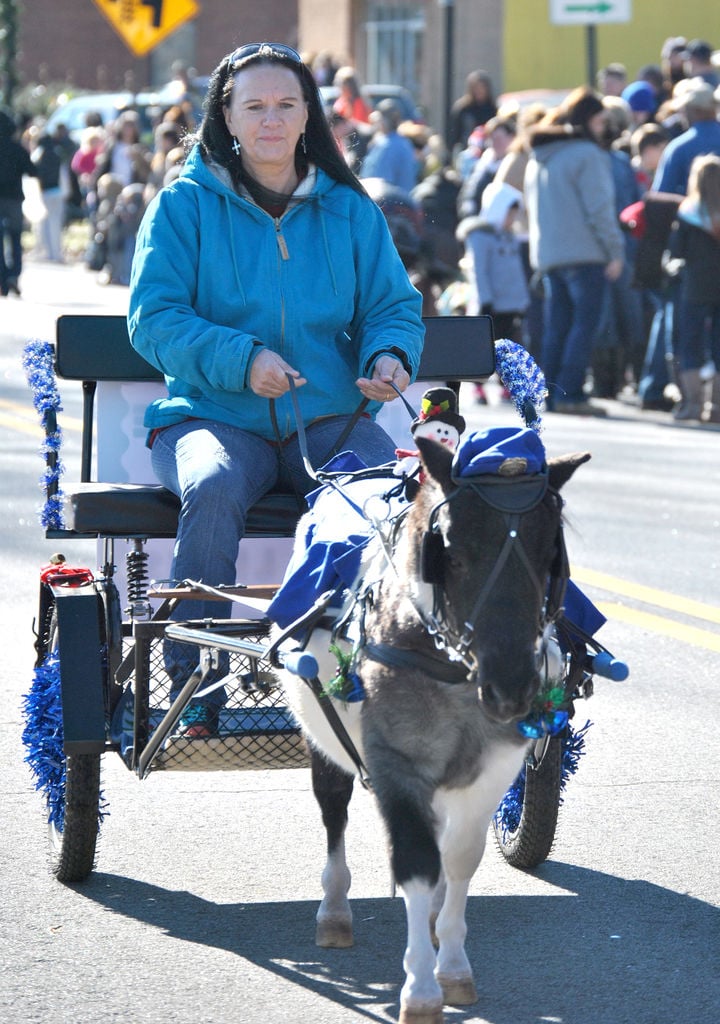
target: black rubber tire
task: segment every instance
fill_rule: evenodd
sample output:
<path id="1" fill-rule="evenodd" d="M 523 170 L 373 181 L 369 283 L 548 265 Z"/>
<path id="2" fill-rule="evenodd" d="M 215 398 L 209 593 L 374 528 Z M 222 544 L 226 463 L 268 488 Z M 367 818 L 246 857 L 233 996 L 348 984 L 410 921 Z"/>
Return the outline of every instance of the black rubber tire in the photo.
<path id="1" fill-rule="evenodd" d="M 48 823 L 49 854 L 51 871 L 61 883 L 75 883 L 84 881 L 92 871 L 94 866 L 99 825 L 100 779 L 100 754 L 65 755 L 66 774 L 63 829 L 59 829 L 52 823 Z"/>
<path id="2" fill-rule="evenodd" d="M 505 830 L 497 820 L 493 821 L 495 837 L 502 854 L 511 866 L 525 870 L 535 868 L 549 856 L 554 840 L 561 795 L 562 764 L 564 736 L 560 734 L 550 738 L 548 747 L 538 769 L 526 767 L 522 811 L 517 828 L 513 831 Z"/>
<path id="3" fill-rule="evenodd" d="M 100 819 L 100 779 L 101 753 L 94 754 L 65 755 L 64 823 L 61 830 L 53 822 L 48 822 L 48 839 L 50 868 L 57 880 L 63 883 L 75 883 L 84 881 L 92 871 L 94 866 Z M 57 623 L 54 615 L 49 632 L 48 650 L 52 650 L 57 645 Z"/>

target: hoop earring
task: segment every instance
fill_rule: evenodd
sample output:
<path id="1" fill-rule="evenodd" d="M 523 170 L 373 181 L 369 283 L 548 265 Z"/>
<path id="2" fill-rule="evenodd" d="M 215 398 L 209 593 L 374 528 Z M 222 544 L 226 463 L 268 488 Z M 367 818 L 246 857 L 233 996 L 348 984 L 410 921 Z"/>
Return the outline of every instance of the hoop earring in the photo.
<path id="1" fill-rule="evenodd" d="M 304 131 L 300 137 L 300 142 L 302 150 L 305 155 L 307 154 L 306 137 Z"/>
<path id="2" fill-rule="evenodd" d="M 241 146 L 238 139 L 234 135 L 232 136 L 233 142 L 231 148 L 236 156 L 240 156 L 239 155 L 241 151 Z"/>

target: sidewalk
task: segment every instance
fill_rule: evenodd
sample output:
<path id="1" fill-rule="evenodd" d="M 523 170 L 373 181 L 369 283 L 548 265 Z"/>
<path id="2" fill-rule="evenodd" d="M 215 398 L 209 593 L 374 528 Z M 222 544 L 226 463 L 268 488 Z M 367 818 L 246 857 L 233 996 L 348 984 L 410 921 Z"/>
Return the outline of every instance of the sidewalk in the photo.
<path id="1" fill-rule="evenodd" d="M 10 336 L 53 340 L 55 333 L 55 320 L 59 315 L 67 313 L 127 314 L 128 288 L 116 285 L 100 285 L 97 280 L 97 274 L 91 271 L 81 262 L 59 264 L 40 259 L 29 253 L 25 256 L 20 284 L 22 297 L 9 296 L 0 298 L 0 342 Z"/>

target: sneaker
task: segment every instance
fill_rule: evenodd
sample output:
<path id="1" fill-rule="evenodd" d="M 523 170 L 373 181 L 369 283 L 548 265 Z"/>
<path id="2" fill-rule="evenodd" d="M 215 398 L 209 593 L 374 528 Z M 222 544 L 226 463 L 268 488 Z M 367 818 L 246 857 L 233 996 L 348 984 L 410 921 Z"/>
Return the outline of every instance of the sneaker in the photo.
<path id="1" fill-rule="evenodd" d="M 219 709 L 203 703 L 196 702 L 188 705 L 181 717 L 175 735 L 182 738 L 193 739 L 207 738 L 217 735 L 219 720 Z"/>

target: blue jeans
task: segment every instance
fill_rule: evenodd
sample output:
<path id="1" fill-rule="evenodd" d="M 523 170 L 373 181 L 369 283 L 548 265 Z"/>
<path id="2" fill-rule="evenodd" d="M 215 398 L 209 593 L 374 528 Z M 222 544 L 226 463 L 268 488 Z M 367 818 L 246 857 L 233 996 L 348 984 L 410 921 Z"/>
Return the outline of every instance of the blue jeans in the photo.
<path id="1" fill-rule="evenodd" d="M 698 370 L 711 357 L 717 366 L 720 366 L 720 304 L 700 303 L 693 303 L 683 300 L 678 311 L 682 330 L 679 335 L 676 354 L 679 371 Z"/>
<path id="2" fill-rule="evenodd" d="M 190 579 L 214 585 L 235 583 L 238 546 L 244 534 L 247 510 L 268 492 L 275 491 L 304 495 L 318 485 L 304 469 L 297 436 L 290 438 L 282 448 L 241 428 L 209 420 L 188 420 L 165 429 L 157 435 L 152 448 L 152 464 L 159 481 L 182 500 L 171 574 L 175 581 Z M 341 448 L 354 451 L 367 465 L 379 465 L 395 459 L 395 444 L 382 428 L 368 418 L 362 416 Z M 309 461 L 316 470 L 328 459 L 350 416 L 327 417 L 310 425 L 306 431 Z M 171 698 L 175 697 L 197 664 L 197 648 L 168 640 L 164 649 L 165 667 L 171 679 Z M 176 619 L 227 616 L 230 605 L 222 602 L 182 601 L 171 616 Z M 223 657 L 217 670 L 207 677 L 206 684 L 227 675 L 227 656 Z M 208 695 L 204 702 L 219 707 L 226 699 L 221 687 Z"/>
<path id="3" fill-rule="evenodd" d="M 647 347 L 638 385 L 638 394 L 642 401 L 657 401 L 663 398 L 664 390 L 671 378 L 671 370 L 673 358 L 673 339 L 675 331 L 674 300 L 675 293 L 670 286 L 669 291 L 650 290 L 646 293 L 654 309 Z"/>
<path id="4" fill-rule="evenodd" d="M 585 397 L 583 388 L 588 368 L 591 364 L 594 341 L 603 305 L 607 282 L 602 264 L 579 264 L 554 268 L 547 273 L 545 281 L 546 294 L 541 366 L 545 375 L 549 392 L 548 404 L 550 408 L 557 402 L 582 402 Z"/>

